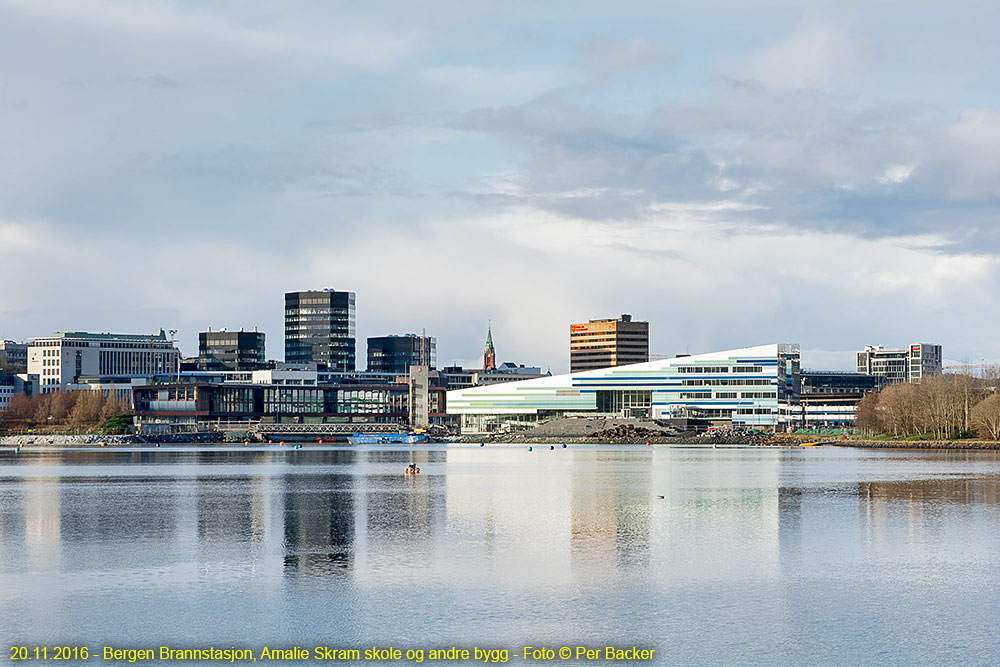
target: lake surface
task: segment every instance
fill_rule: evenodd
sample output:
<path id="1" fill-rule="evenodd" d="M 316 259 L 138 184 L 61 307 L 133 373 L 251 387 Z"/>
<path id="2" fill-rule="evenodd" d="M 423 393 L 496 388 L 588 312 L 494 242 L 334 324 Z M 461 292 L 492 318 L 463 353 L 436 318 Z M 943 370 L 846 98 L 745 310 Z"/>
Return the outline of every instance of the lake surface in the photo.
<path id="1" fill-rule="evenodd" d="M 657 649 L 652 664 L 996 664 L 1000 659 L 1000 453 L 863 450 L 844 448 L 705 448 L 572 446 L 561 448 L 489 445 L 403 449 L 186 446 L 0 450 L 0 662 L 16 647 L 87 646 L 92 654 L 114 648 L 282 647 L 401 648 L 406 665 L 406 649 L 489 647 L 509 650 L 511 662 L 522 663 L 523 647 L 633 647 Z M 418 477 L 402 475 L 410 460 L 421 466 Z M 595 664 L 572 658 L 558 664 Z"/>

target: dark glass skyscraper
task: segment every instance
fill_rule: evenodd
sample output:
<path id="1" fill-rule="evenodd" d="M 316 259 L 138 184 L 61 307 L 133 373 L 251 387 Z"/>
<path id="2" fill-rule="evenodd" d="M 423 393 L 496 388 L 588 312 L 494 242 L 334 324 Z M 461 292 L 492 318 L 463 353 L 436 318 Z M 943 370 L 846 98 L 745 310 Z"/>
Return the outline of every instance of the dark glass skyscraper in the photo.
<path id="1" fill-rule="evenodd" d="M 411 365 L 420 365 L 422 356 L 427 366 L 432 369 L 436 367 L 436 339 L 432 337 L 424 337 L 413 334 L 402 336 L 391 335 L 382 337 L 371 337 L 367 339 L 368 349 L 368 372 L 407 374 Z"/>
<path id="2" fill-rule="evenodd" d="M 228 331 L 224 329 L 217 331 L 199 332 L 199 344 L 198 371 L 214 371 L 229 370 L 238 371 L 257 370 L 265 367 L 265 334 L 261 332 Z"/>
<path id="3" fill-rule="evenodd" d="M 285 294 L 285 361 L 295 363 L 307 362 L 325 364 L 330 371 L 354 371 L 356 367 L 355 316 L 355 293 L 328 289 L 319 291 L 290 292 Z"/>

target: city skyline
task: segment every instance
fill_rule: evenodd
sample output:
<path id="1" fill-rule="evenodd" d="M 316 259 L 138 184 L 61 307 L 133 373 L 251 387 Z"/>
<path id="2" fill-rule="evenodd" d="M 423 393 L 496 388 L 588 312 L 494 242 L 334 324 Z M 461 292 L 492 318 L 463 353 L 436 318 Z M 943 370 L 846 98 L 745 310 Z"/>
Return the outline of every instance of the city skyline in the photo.
<path id="1" fill-rule="evenodd" d="M 193 357 L 199 331 L 222 326 L 267 332 L 267 358 L 282 358 L 282 294 L 295 289 L 346 288 L 358 294 L 356 339 L 425 329 L 437 337 L 440 365 L 477 366 L 487 321 L 496 335 L 498 360 L 569 369 L 566 324 L 628 312 L 650 323 L 650 354 L 696 353 L 781 340 L 800 341 L 805 367 L 851 369 L 857 349 L 929 340 L 943 345 L 947 363 L 1000 360 L 994 297 L 1000 286 L 1000 250 L 996 206 L 1000 168 L 1000 108 L 995 75 L 997 6 L 967 2 L 955 7 L 848 3 L 693 4 L 576 3 L 573 11 L 530 3 L 466 5 L 443 0 L 421 5 L 244 2 L 201 7 L 174 1 L 0 1 L 0 69 L 6 85 L 0 112 L 1 337 L 22 340 L 63 331 L 178 331 L 181 350 Z"/>

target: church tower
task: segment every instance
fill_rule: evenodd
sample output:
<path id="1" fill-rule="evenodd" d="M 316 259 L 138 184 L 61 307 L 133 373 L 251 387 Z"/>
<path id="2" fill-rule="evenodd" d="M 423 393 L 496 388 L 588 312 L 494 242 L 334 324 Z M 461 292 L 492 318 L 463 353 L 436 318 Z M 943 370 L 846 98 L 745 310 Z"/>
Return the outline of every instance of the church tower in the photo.
<path id="1" fill-rule="evenodd" d="M 491 327 L 488 327 L 488 333 L 485 346 L 483 361 L 483 371 L 495 370 L 496 366 L 495 359 L 495 352 L 492 340 Z"/>

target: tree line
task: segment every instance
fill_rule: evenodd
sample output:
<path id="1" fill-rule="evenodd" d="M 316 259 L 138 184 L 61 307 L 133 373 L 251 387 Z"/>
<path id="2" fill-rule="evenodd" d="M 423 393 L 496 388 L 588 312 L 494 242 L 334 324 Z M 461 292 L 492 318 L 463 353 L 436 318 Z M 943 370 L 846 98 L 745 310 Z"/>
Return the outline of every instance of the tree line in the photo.
<path id="1" fill-rule="evenodd" d="M 943 374 L 927 377 L 917 384 L 892 384 L 880 392 L 866 395 L 857 406 L 855 426 L 868 435 L 915 436 L 930 436 L 940 440 L 976 437 L 992 440 L 1000 440 L 1000 394 L 997 387 L 1000 382 L 1000 367 L 989 367 L 979 376 L 964 374 Z"/>
<path id="2" fill-rule="evenodd" d="M 123 431 L 131 421 L 131 410 L 128 402 L 104 391 L 79 390 L 75 391 L 60 391 L 32 396 L 17 393 L 11 398 L 6 408 L 0 411 L 0 432 L 21 430 L 58 431 L 69 430 L 115 432 Z"/>

